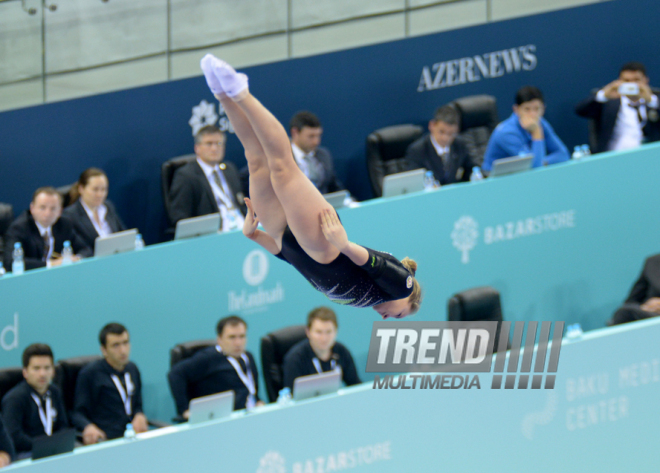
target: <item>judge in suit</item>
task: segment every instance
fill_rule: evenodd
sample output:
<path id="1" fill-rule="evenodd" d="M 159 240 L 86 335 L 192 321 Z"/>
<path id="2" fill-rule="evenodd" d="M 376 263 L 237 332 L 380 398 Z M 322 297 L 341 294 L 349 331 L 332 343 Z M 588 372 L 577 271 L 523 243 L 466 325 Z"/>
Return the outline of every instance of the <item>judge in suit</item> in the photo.
<path id="1" fill-rule="evenodd" d="M 293 155 L 298 165 L 303 172 L 312 182 L 322 194 L 331 193 L 346 189 L 336 176 L 332 156 L 328 149 L 320 146 L 323 129 L 320 121 L 313 113 L 306 111 L 301 111 L 296 113 L 290 122 L 290 130 Z"/>
<path id="2" fill-rule="evenodd" d="M 459 182 L 469 181 L 474 164 L 469 156 L 467 148 L 464 143 L 456 138 L 459 130 L 459 116 L 457 111 L 449 106 L 442 106 L 436 110 L 434 118 L 429 122 L 428 127 L 430 133 L 418 139 L 409 146 L 406 153 L 407 166 L 408 170 L 424 168 L 433 172 L 436 181 L 443 185 Z"/>
<path id="3" fill-rule="evenodd" d="M 597 137 L 597 146 L 594 152 L 602 152 L 612 150 L 623 150 L 637 147 L 646 142 L 660 141 L 660 129 L 659 102 L 657 93 L 651 89 L 644 65 L 635 61 L 624 65 L 620 71 L 619 78 L 593 94 L 576 106 L 576 113 L 580 116 L 594 120 Z M 618 88 L 623 84 L 636 84 L 639 92 L 635 95 L 621 95 Z"/>
<path id="4" fill-rule="evenodd" d="M 89 168 L 82 173 L 77 183 L 71 188 L 71 204 L 62 212 L 73 224 L 77 234 L 90 249 L 94 248 L 96 237 L 104 237 L 116 232 L 126 230 L 112 203 L 107 200 L 108 190 L 108 178 L 102 170 L 95 168 Z"/>
<path id="5" fill-rule="evenodd" d="M 609 326 L 655 317 L 660 315 L 660 253 L 647 258 L 643 269 L 638 279 L 633 286 L 628 297 L 625 302 L 615 313 L 607 323 Z"/>
<path id="6" fill-rule="evenodd" d="M 200 129 L 195 136 L 195 143 L 194 147 L 196 159 L 180 167 L 174 174 L 169 194 L 171 218 L 173 225 L 180 220 L 219 212 L 221 216 L 221 231 L 242 228 L 246 209 L 239 176 L 236 166 L 229 162 L 223 162 L 226 138 L 224 133 L 214 125 L 209 125 Z"/>
<path id="7" fill-rule="evenodd" d="M 81 256 L 91 256 L 92 251 L 76 233 L 72 222 L 62 215 L 62 196 L 52 187 L 42 187 L 35 191 L 29 210 L 20 215 L 10 226 L 5 236 L 4 266 L 8 270 L 12 269 L 14 244 L 19 241 L 23 249 L 25 266 L 26 270 L 37 268 L 57 266 L 61 263 L 61 254 L 64 242 L 68 240 L 75 254 L 74 259 L 78 259 Z"/>

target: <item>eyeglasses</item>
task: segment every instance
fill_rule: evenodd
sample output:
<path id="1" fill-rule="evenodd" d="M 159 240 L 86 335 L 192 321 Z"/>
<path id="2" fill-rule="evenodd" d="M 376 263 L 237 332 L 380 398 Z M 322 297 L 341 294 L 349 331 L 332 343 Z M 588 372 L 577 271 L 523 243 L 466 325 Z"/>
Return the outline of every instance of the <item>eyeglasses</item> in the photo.
<path id="1" fill-rule="evenodd" d="M 225 145 L 225 141 L 219 141 L 217 142 L 214 141 L 210 142 L 202 142 L 199 144 L 203 146 L 210 147 L 216 145 L 219 147 L 223 147 Z"/>

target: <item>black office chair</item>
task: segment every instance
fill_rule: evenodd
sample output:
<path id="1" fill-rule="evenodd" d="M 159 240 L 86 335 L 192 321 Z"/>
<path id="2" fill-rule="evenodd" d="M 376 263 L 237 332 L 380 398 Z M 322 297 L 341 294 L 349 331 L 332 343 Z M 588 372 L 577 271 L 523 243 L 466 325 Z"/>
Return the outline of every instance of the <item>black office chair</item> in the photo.
<path id="1" fill-rule="evenodd" d="M 10 204 L 0 203 L 0 262 L 3 261 L 5 243 L 4 242 L 4 237 L 9 227 L 14 219 L 13 208 Z M 12 268 L 6 268 L 8 270 Z"/>
<path id="2" fill-rule="evenodd" d="M 284 381 L 282 368 L 284 357 L 290 348 L 302 340 L 306 338 L 305 325 L 296 325 L 283 328 L 265 335 L 261 340 L 261 354 L 262 368 L 268 397 L 270 402 L 276 402 L 279 391 L 284 387 L 283 382 Z"/>
<path id="3" fill-rule="evenodd" d="M 78 375 L 81 369 L 89 363 L 102 358 L 97 355 L 89 355 L 69 358 L 58 361 L 55 371 L 55 377 L 54 382 L 60 389 L 69 420 L 71 420 L 73 412 L 76 383 Z"/>
<path id="4" fill-rule="evenodd" d="M 399 173 L 407 170 L 407 164 L 405 159 L 406 151 L 409 145 L 422 136 L 424 130 L 421 126 L 410 124 L 403 124 L 381 128 L 368 135 L 366 147 L 368 172 L 373 191 L 375 197 L 381 197 L 383 178 L 387 175 Z"/>
<path id="5" fill-rule="evenodd" d="M 449 104 L 460 114 L 460 124 L 459 137 L 466 143 L 469 154 L 475 164 L 481 166 L 483 162 L 483 158 L 491 135 L 498 123 L 498 118 L 496 98 L 489 95 L 475 95 L 457 99 Z"/>
<path id="6" fill-rule="evenodd" d="M 71 197 L 70 192 L 74 185 L 77 185 L 77 182 L 70 184 L 62 186 L 61 186 L 56 189 L 58 192 L 62 197 L 63 202 L 62 204 L 62 208 L 64 208 L 68 207 L 71 203 Z"/>
<path id="7" fill-rule="evenodd" d="M 13 388 L 18 384 L 24 379 L 22 372 L 22 367 L 10 367 L 0 369 L 0 400 Z"/>
<path id="8" fill-rule="evenodd" d="M 489 286 L 483 286 L 474 288 L 455 294 L 449 299 L 447 308 L 448 314 L 448 321 L 494 321 L 498 322 L 498 327 L 495 338 L 494 345 L 494 352 L 497 352 L 499 345 L 500 332 L 503 319 L 499 292 L 495 289 Z M 507 341 L 507 349 L 511 346 Z"/>
<path id="9" fill-rule="evenodd" d="M 191 154 L 173 158 L 163 163 L 161 167 L 161 184 L 163 201 L 170 226 L 174 227 L 175 223 L 171 215 L 171 206 L 169 194 L 173 179 L 176 170 L 188 163 L 196 159 L 196 154 Z M 173 233 L 173 228 L 168 229 L 168 233 Z"/>
<path id="10" fill-rule="evenodd" d="M 178 344 L 170 350 L 170 369 L 175 365 L 181 361 L 191 357 L 198 351 L 208 347 L 216 345 L 217 343 L 216 339 L 207 339 L 205 340 L 196 340 Z M 193 399 L 199 396 L 194 390 L 194 386 L 188 386 L 188 399 Z M 171 420 L 176 423 L 181 423 L 187 420 L 181 416 L 176 416 Z"/>

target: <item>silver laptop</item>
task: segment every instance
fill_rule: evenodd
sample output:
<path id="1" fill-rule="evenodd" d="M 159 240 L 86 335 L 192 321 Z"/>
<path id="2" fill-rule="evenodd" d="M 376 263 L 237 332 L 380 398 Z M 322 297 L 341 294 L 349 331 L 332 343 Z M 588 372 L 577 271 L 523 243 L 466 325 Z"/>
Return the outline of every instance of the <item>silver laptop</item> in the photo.
<path id="1" fill-rule="evenodd" d="M 424 177 L 426 170 L 422 168 L 410 171 L 387 175 L 384 177 L 382 189 L 383 189 L 382 197 L 391 197 L 409 193 L 424 191 Z"/>
<path id="2" fill-rule="evenodd" d="M 136 236 L 138 232 L 136 228 L 111 234 L 105 237 L 97 237 L 95 241 L 94 256 L 104 256 L 134 250 L 135 248 Z"/>
<path id="3" fill-rule="evenodd" d="M 230 416 L 233 411 L 235 394 L 233 390 L 202 397 L 191 400 L 189 406 L 189 415 L 188 424 L 194 424 L 206 421 L 224 418 Z"/>
<path id="4" fill-rule="evenodd" d="M 342 373 L 339 371 L 331 371 L 322 373 L 296 378 L 294 382 L 293 393 L 293 399 L 298 401 L 326 394 L 337 392 L 340 387 Z"/>
<path id="5" fill-rule="evenodd" d="M 220 224 L 221 220 L 220 213 L 214 213 L 202 216 L 179 220 L 177 223 L 175 231 L 175 240 L 199 236 L 218 232 L 220 228 Z"/>
<path id="6" fill-rule="evenodd" d="M 335 192 L 322 195 L 329 204 L 333 206 L 333 208 L 337 209 L 345 206 L 345 202 L 349 195 L 349 192 L 345 190 Z"/>
<path id="7" fill-rule="evenodd" d="M 526 171 L 532 168 L 533 155 L 518 156 L 494 160 L 490 174 L 488 176 L 493 177 Z"/>

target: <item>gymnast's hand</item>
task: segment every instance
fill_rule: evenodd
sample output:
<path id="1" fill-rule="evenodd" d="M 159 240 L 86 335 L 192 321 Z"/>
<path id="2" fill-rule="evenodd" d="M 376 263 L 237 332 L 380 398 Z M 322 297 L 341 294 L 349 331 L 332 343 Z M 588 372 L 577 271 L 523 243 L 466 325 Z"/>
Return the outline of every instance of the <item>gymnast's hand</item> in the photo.
<path id="1" fill-rule="evenodd" d="M 259 221 L 253 210 L 250 198 L 245 197 L 244 200 L 248 209 L 245 219 L 243 227 L 243 234 L 250 239 L 254 237 Z"/>
<path id="2" fill-rule="evenodd" d="M 342 253 L 349 245 L 347 234 L 337 215 L 335 209 L 323 209 L 320 214 L 320 218 L 322 231 L 327 241 L 337 248 Z"/>

